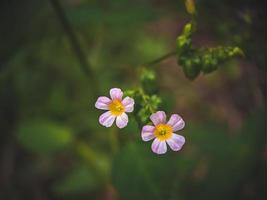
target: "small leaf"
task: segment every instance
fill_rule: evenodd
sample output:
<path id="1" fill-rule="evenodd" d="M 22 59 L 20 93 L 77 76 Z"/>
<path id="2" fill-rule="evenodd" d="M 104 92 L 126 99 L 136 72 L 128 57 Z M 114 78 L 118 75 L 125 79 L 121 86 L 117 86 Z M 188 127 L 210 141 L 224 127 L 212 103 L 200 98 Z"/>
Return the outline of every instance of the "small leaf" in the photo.
<path id="1" fill-rule="evenodd" d="M 65 148 L 70 144 L 73 138 L 70 130 L 64 126 L 48 121 L 40 121 L 34 120 L 20 125 L 18 129 L 18 134 L 17 136 L 18 140 L 23 147 L 35 153 L 48 154 L 50 154 L 56 152 Z"/>

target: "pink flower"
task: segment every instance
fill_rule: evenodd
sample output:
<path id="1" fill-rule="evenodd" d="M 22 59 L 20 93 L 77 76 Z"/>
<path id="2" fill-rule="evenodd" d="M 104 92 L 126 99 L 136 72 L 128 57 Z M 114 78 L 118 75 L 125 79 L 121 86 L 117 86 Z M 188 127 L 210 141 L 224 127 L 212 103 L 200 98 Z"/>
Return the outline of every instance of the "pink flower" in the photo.
<path id="1" fill-rule="evenodd" d="M 178 151 L 181 149 L 185 142 L 185 138 L 183 136 L 173 133 L 180 130 L 184 128 L 185 124 L 184 120 L 178 115 L 176 114 L 171 115 L 171 116 L 168 122 L 166 124 L 166 115 L 164 111 L 158 111 L 150 116 L 151 121 L 153 122 L 154 126 L 150 125 L 147 125 L 142 128 L 142 131 L 141 136 L 143 141 L 148 141 L 154 139 L 154 140 L 151 147 L 153 152 L 157 154 L 163 154 L 167 152 L 167 143 L 173 151 Z"/>
<path id="2" fill-rule="evenodd" d="M 107 97 L 103 96 L 99 97 L 95 103 L 95 107 L 102 110 L 108 110 L 108 111 L 102 114 L 99 118 L 99 123 L 104 126 L 107 127 L 111 127 L 114 121 L 116 120 L 116 124 L 119 128 L 123 128 L 127 125 L 128 121 L 128 117 L 126 113 L 128 112 L 132 112 L 134 109 L 134 101 L 133 99 L 129 97 L 124 97 L 126 98 L 122 99 L 123 95 L 123 92 L 118 88 L 111 88 L 110 93 L 111 99 Z"/>

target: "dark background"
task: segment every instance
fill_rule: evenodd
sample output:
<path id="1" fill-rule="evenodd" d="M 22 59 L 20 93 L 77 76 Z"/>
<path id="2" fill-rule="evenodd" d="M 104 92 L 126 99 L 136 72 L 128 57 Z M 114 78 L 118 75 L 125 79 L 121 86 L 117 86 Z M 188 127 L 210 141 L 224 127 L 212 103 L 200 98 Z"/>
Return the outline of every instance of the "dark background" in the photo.
<path id="1" fill-rule="evenodd" d="M 0 199 L 6 200 L 113 199 L 228 199 L 267 199 L 267 156 L 266 107 L 267 89 L 266 74 L 267 70 L 266 49 L 267 40 L 266 13 L 267 8 L 263 1 L 247 0 L 196 0 L 198 29 L 193 38 L 195 46 L 239 45 L 243 50 L 246 57 L 231 60 L 209 75 L 202 75 L 193 81 L 186 79 L 174 56 L 152 67 L 158 73 L 157 86 L 163 101 L 160 108 L 170 113 L 180 113 L 186 121 L 186 129 L 180 133 L 186 137 L 186 143 L 183 149 L 177 153 L 169 151 L 165 156 L 154 155 L 150 148 L 151 143 L 142 143 L 139 128 L 132 117 L 126 129 L 119 130 L 115 127 L 107 129 L 99 125 L 98 118 L 101 112 L 93 108 L 97 96 L 107 94 L 111 87 L 130 88 L 137 83 L 136 67 L 161 56 L 175 48 L 175 40 L 183 25 L 190 20 L 182 0 L 46 0 L 5 0 L 0 2 Z"/>

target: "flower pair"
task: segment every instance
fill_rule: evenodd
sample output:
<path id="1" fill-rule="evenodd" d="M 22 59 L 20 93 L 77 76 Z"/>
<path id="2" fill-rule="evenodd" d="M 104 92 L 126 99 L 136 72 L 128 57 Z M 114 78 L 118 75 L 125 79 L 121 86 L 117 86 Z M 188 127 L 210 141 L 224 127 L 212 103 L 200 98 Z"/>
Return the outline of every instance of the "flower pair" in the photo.
<path id="1" fill-rule="evenodd" d="M 146 125 L 142 128 L 141 135 L 143 141 L 148 141 L 154 139 L 151 147 L 153 152 L 157 154 L 163 154 L 167 152 L 167 143 L 173 151 L 179 151 L 185 143 L 185 139 L 183 136 L 173 133 L 184 128 L 185 124 L 184 120 L 180 116 L 176 114 L 172 115 L 167 123 L 165 111 L 158 111 L 150 116 L 153 125 Z M 114 88 L 110 90 L 110 95 L 111 99 L 107 97 L 103 96 L 99 97 L 95 103 L 95 107 L 102 110 L 108 110 L 99 117 L 99 123 L 106 127 L 111 127 L 115 120 L 116 124 L 119 128 L 124 128 L 128 123 L 128 117 L 127 113 L 133 112 L 134 108 L 134 99 L 127 97 L 123 98 L 123 92 L 118 88 Z"/>

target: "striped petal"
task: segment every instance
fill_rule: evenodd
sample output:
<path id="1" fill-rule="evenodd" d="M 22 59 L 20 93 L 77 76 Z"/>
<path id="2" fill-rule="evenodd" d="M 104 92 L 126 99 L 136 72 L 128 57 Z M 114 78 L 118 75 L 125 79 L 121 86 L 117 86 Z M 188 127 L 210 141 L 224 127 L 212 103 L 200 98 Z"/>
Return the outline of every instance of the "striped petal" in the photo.
<path id="1" fill-rule="evenodd" d="M 153 142 L 151 148 L 152 146 L 152 151 L 157 154 L 163 154 L 167 152 L 167 146 L 165 141 L 160 141 L 160 140 L 156 138 Z"/>
<path id="2" fill-rule="evenodd" d="M 117 88 L 112 88 L 110 91 L 110 95 L 113 101 L 115 99 L 122 100 L 123 92 L 122 93 L 121 89 Z"/>
<path id="3" fill-rule="evenodd" d="M 124 104 L 125 112 L 132 112 L 134 109 L 134 99 L 129 97 L 125 97 L 122 101 L 123 106 Z"/>
<path id="4" fill-rule="evenodd" d="M 112 115 L 110 111 L 108 111 L 104 113 L 99 117 L 99 123 L 104 126 L 107 127 L 111 127 L 116 117 L 113 115 Z"/>
<path id="5" fill-rule="evenodd" d="M 155 127 L 153 126 L 147 125 L 142 128 L 141 136 L 143 141 L 148 141 L 155 138 L 154 131 Z"/>
<path id="6" fill-rule="evenodd" d="M 185 124 L 184 120 L 177 114 L 173 114 L 167 123 L 168 125 L 172 126 L 174 132 L 178 131 L 184 128 Z"/>
<path id="7" fill-rule="evenodd" d="M 167 123 L 166 122 L 166 115 L 164 111 L 159 111 L 155 113 L 150 116 L 150 118 L 154 125 L 163 124 Z"/>
<path id="8" fill-rule="evenodd" d="M 102 110 L 108 110 L 108 107 L 111 101 L 112 100 L 107 97 L 103 96 L 102 96 L 98 98 L 95 104 L 95 107 Z"/>
<path id="9" fill-rule="evenodd" d="M 128 123 L 128 115 L 124 113 L 119 116 L 117 116 L 116 120 L 116 124 L 118 127 L 119 128 L 124 128 Z"/>
<path id="10" fill-rule="evenodd" d="M 183 136 L 173 133 L 172 137 L 169 139 L 167 141 L 168 144 L 173 151 L 179 151 L 181 149 L 185 142 L 185 138 Z"/>

